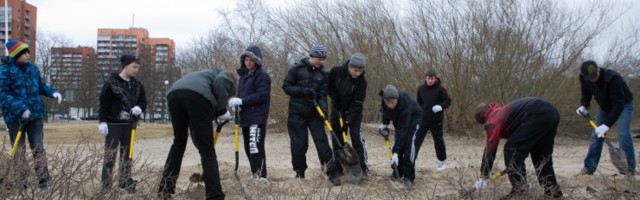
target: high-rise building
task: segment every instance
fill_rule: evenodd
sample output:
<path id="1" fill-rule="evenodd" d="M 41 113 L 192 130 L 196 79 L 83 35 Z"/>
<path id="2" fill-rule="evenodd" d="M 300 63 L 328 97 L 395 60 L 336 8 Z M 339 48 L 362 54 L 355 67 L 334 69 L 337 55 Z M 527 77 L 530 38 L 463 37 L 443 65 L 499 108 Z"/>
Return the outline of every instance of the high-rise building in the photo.
<path id="1" fill-rule="evenodd" d="M 96 57 L 95 50 L 91 47 L 83 47 L 79 46 L 74 48 L 66 47 L 51 47 L 51 65 L 48 76 L 52 81 L 56 83 L 56 88 L 63 92 L 63 98 L 65 102 L 64 106 L 59 106 L 53 109 L 53 113 L 66 113 L 72 106 L 77 113 L 72 113 L 73 116 L 86 117 L 94 115 L 93 111 L 96 110 L 97 105 L 96 102 L 98 92 L 92 89 L 86 90 L 86 88 L 96 88 Z"/>
<path id="2" fill-rule="evenodd" d="M 37 25 L 37 8 L 23 0 L 7 0 L 8 7 L 5 11 L 5 1 L 0 1 L 1 8 L 0 9 L 0 39 L 2 54 L 5 55 L 5 38 L 8 38 L 5 34 L 5 22 L 8 22 L 8 26 L 9 40 L 19 40 L 29 45 L 31 52 L 32 59 L 35 60 L 36 39 Z M 8 19 L 5 19 L 5 12 L 8 13 Z"/>

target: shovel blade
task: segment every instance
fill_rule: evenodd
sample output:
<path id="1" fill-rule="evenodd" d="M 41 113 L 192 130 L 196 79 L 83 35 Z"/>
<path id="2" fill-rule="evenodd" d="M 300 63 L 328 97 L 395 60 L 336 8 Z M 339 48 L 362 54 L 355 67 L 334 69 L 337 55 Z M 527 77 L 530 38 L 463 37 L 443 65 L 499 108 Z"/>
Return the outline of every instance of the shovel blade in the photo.
<path id="1" fill-rule="evenodd" d="M 342 167 L 347 180 L 351 180 L 348 182 L 356 182 L 362 179 L 363 175 L 362 169 L 360 165 L 360 159 L 354 148 L 348 143 L 344 144 L 341 149 L 336 150 L 336 158 Z"/>
<path id="2" fill-rule="evenodd" d="M 605 139 L 605 143 L 607 144 L 609 152 L 609 155 L 613 165 L 619 172 L 620 173 L 624 174 L 628 172 L 627 163 L 625 156 L 621 151 L 620 149 L 614 146 L 610 143 L 610 141 Z"/>

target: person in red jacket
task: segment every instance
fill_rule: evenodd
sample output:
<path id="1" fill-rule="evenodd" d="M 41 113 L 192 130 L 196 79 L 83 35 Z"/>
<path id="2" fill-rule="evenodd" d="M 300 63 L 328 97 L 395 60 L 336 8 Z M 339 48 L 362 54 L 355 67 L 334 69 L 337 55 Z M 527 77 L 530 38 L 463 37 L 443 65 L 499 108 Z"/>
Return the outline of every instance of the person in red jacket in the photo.
<path id="1" fill-rule="evenodd" d="M 553 161 L 552 156 L 555 138 L 559 121 L 559 115 L 557 109 L 549 103 L 534 97 L 526 97 L 511 102 L 503 106 L 499 106 L 495 103 L 482 103 L 475 109 L 475 120 L 484 126 L 486 133 L 486 144 L 482 160 L 481 169 L 482 178 L 475 182 L 476 189 L 486 189 L 486 180 L 489 176 L 499 143 L 500 138 L 508 139 L 504 146 L 504 160 L 509 179 L 513 187 L 511 191 L 504 199 L 508 199 L 521 194 L 527 189 L 526 173 L 524 161 L 529 154 L 535 167 L 539 182 L 544 188 L 545 195 L 555 198 L 561 197 L 562 193 L 557 183 L 553 167 Z"/>

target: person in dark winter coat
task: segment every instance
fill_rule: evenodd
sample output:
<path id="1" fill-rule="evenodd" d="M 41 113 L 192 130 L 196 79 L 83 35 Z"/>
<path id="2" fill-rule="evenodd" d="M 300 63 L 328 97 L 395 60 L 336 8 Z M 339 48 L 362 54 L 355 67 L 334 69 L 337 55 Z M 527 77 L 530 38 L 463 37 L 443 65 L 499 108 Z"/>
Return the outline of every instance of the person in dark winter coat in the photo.
<path id="1" fill-rule="evenodd" d="M 588 110 L 592 96 L 597 101 L 598 107 L 595 117 L 595 122 L 598 126 L 592 133 L 590 138 L 588 151 L 584 161 L 584 166 L 578 175 L 592 175 L 596 171 L 601 155 L 605 133 L 617 122 L 618 141 L 620 148 L 625 154 L 628 169 L 626 175 L 630 177 L 634 177 L 636 168 L 635 151 L 633 141 L 631 137 L 631 121 L 633 114 L 633 95 L 623 78 L 614 70 L 599 67 L 594 61 L 587 61 L 581 64 L 581 74 L 579 77 L 581 88 L 581 105 L 576 111 L 579 115 L 584 114 L 589 114 Z"/>
<path id="2" fill-rule="evenodd" d="M 135 189 L 138 180 L 131 179 L 131 169 L 132 161 L 129 155 L 131 136 L 131 132 L 140 116 L 145 110 L 147 104 L 145 91 L 143 85 L 135 78 L 139 70 L 140 65 L 137 59 L 134 55 L 126 54 L 120 58 L 122 69 L 120 73 L 114 73 L 107 79 L 102 88 L 99 99 L 99 132 L 105 136 L 104 159 L 102 173 L 102 182 L 103 190 L 110 188 L 112 184 L 113 169 L 115 165 L 115 161 L 119 148 L 120 154 L 119 158 L 120 162 L 119 182 L 118 187 L 123 188 L 132 193 Z"/>
<path id="3" fill-rule="evenodd" d="M 336 185 L 341 185 L 340 176 L 336 166 L 333 152 L 328 142 L 328 138 L 325 132 L 323 119 L 316 109 L 315 102 L 326 115 L 327 111 L 327 96 L 326 92 L 328 76 L 323 64 L 327 56 L 327 49 L 322 45 L 316 45 L 310 50 L 308 58 L 305 58 L 296 63 L 288 70 L 282 87 L 285 93 L 290 96 L 288 121 L 287 125 L 291 142 L 291 149 L 293 170 L 296 172 L 296 178 L 305 178 L 305 170 L 307 169 L 306 158 L 306 154 L 308 147 L 308 133 L 310 132 L 315 144 L 322 165 L 326 165 L 326 172 L 329 177 L 329 181 Z"/>
<path id="4" fill-rule="evenodd" d="M 367 155 L 364 135 L 361 130 L 363 106 L 366 95 L 367 83 L 364 70 L 366 63 L 366 59 L 364 55 L 360 53 L 356 53 L 351 56 L 350 60 L 346 61 L 342 66 L 337 66 L 331 69 L 328 78 L 328 93 L 332 100 L 331 112 L 330 116 L 331 124 L 336 134 L 340 135 L 345 131 L 338 120 L 342 117 L 344 124 L 344 128 L 348 130 L 348 134 L 351 136 L 352 144 L 360 159 L 360 163 L 363 173 L 367 174 L 368 169 L 367 164 Z M 341 147 L 345 142 L 331 137 L 334 143 L 341 143 Z"/>
<path id="5" fill-rule="evenodd" d="M 512 185 L 512 191 L 503 199 L 508 199 L 522 194 L 527 188 L 525 160 L 530 153 L 539 182 L 543 186 L 545 195 L 555 198 L 561 197 L 562 193 L 558 184 L 554 173 L 552 156 L 555 138 L 559 121 L 559 115 L 557 110 L 553 105 L 538 98 L 528 97 L 513 101 L 501 107 L 494 103 L 481 103 L 476 109 L 474 117 L 478 123 L 483 124 L 486 135 L 486 144 L 482 158 L 481 171 L 482 178 L 475 182 L 475 188 L 481 190 L 486 188 L 486 181 L 489 177 L 495 158 L 500 138 L 508 139 L 504 146 L 504 159 L 509 179 Z"/>
<path id="6" fill-rule="evenodd" d="M 169 198 L 174 193 L 189 135 L 191 133 L 192 141 L 200 154 L 203 170 L 203 177 L 205 185 L 205 199 L 225 199 L 221 185 L 216 151 L 213 147 L 213 120 L 217 119 L 223 121 L 232 119 L 231 115 L 227 108 L 229 97 L 236 95 L 236 87 L 229 73 L 223 69 L 217 68 L 211 68 L 188 74 L 176 81 L 171 87 L 168 92 L 167 98 L 174 135 L 174 140 L 166 161 L 160 182 L 159 197 L 164 199 Z"/>
<path id="7" fill-rule="evenodd" d="M 437 170 L 441 172 L 445 170 L 446 166 L 446 158 L 447 160 L 445 144 L 443 134 L 443 130 L 444 110 L 450 106 L 451 100 L 446 89 L 441 84 L 441 79 L 437 76 L 436 71 L 432 69 L 428 69 L 425 74 L 425 82 L 418 88 L 417 95 L 417 101 L 422 109 L 422 117 L 420 127 L 417 133 L 417 147 L 419 148 L 426 135 L 427 131 L 431 131 L 437 158 Z"/>
<path id="8" fill-rule="evenodd" d="M 22 177 L 26 180 L 27 171 L 28 167 L 24 155 L 26 151 L 25 141 L 28 140 L 34 159 L 36 174 L 40 188 L 45 188 L 49 186 L 50 176 L 48 169 L 46 154 L 43 143 L 43 121 L 45 109 L 40 95 L 56 99 L 59 105 L 62 99 L 61 94 L 55 89 L 45 84 L 41 77 L 38 67 L 33 64 L 28 60 L 30 57 L 30 52 L 27 44 L 19 41 L 9 41 L 6 45 L 9 55 L 2 62 L 2 66 L 0 66 L 0 104 L 12 145 L 13 145 L 19 129 L 22 129 L 23 133 L 18 145 L 19 149 L 16 156 L 18 162 L 17 165 L 24 165 L 24 168 L 20 168 Z M 20 184 L 26 185 L 26 182 Z"/>
<path id="9" fill-rule="evenodd" d="M 233 109 L 239 106 L 240 124 L 244 139 L 244 144 L 245 152 L 249 160 L 252 174 L 252 180 L 257 181 L 266 181 L 267 171 L 265 147 L 266 127 L 270 103 L 270 96 L 271 80 L 269 75 L 266 71 L 262 69 L 262 57 L 261 50 L 256 46 L 250 46 L 240 55 L 240 69 L 236 70 L 240 78 L 238 86 L 238 96 L 234 97 L 229 100 L 229 107 Z"/>
<path id="10" fill-rule="evenodd" d="M 399 175 L 402 179 L 404 185 L 407 189 L 411 188 L 415 179 L 415 163 L 417 152 L 419 147 L 416 147 L 416 132 L 419 127 L 421 109 L 417 102 L 412 99 L 407 93 L 398 91 L 393 85 L 387 85 L 381 93 L 382 99 L 381 108 L 382 106 L 382 125 L 379 126 L 379 131 L 388 131 L 388 126 L 391 121 L 395 129 L 395 140 L 392 149 L 393 154 L 391 164 L 397 166 L 398 172 L 393 171 Z"/>

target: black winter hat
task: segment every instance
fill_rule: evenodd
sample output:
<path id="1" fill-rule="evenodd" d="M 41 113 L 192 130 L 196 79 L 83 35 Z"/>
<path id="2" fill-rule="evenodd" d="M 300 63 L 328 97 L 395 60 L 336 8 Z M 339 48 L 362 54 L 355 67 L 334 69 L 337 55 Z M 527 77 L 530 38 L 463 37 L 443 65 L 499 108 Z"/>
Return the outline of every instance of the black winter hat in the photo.
<path id="1" fill-rule="evenodd" d="M 134 55 L 130 54 L 123 54 L 120 59 L 122 65 L 122 69 L 123 68 L 130 64 L 134 62 L 137 62 L 138 60 Z"/>

